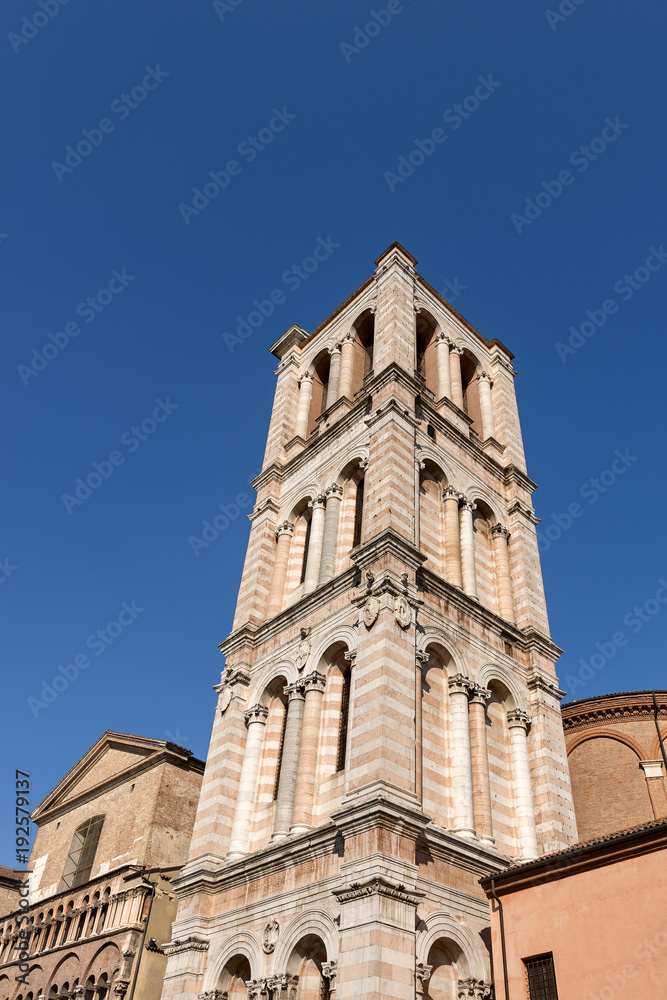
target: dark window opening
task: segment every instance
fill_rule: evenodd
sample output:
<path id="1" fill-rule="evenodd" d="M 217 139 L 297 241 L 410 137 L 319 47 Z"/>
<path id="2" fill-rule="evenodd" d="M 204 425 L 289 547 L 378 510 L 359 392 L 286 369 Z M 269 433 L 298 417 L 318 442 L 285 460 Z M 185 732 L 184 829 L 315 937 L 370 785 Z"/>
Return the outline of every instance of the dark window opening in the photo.
<path id="1" fill-rule="evenodd" d="M 306 531 L 304 543 L 304 548 L 300 582 L 303 583 L 305 579 L 307 563 L 309 548 L 311 528 L 311 521 L 309 518 L 306 523 Z"/>
<path id="2" fill-rule="evenodd" d="M 558 1000 L 555 972 L 552 952 L 535 958 L 524 960 L 526 970 L 528 989 L 530 1000 Z"/>
<path id="3" fill-rule="evenodd" d="M 364 492 L 364 480 L 363 478 L 357 483 L 355 506 L 354 528 L 353 541 L 353 548 L 359 545 L 362 538 L 363 516 Z"/>
<path id="4" fill-rule="evenodd" d="M 348 668 L 343 675 L 343 685 L 340 714 L 338 743 L 337 762 L 336 768 L 337 772 L 343 771 L 345 766 L 348 727 L 350 694 L 351 682 L 351 668 Z"/>
<path id="5" fill-rule="evenodd" d="M 277 765 L 275 782 L 273 796 L 274 801 L 277 800 L 283 756 L 288 709 L 288 704 L 285 704 L 280 741 L 279 753 Z"/>
<path id="6" fill-rule="evenodd" d="M 436 432 L 433 426 L 429 424 L 428 426 L 427 424 L 427 433 L 430 438 L 435 441 L 436 439 Z"/>

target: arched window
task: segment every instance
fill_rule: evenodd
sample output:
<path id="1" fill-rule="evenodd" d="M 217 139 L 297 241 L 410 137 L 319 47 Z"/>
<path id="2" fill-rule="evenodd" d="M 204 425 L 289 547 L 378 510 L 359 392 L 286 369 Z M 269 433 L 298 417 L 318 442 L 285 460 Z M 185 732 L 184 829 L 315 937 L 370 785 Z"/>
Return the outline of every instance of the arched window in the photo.
<path id="1" fill-rule="evenodd" d="M 104 819 L 104 815 L 89 818 L 75 830 L 59 887 L 59 891 L 75 888 L 87 882 L 90 878 Z"/>
<path id="2" fill-rule="evenodd" d="M 461 358 L 461 373 L 463 396 L 463 408 L 465 412 L 473 421 L 471 430 L 481 439 L 484 435 L 480 409 L 478 376 L 476 360 L 465 350 Z"/>

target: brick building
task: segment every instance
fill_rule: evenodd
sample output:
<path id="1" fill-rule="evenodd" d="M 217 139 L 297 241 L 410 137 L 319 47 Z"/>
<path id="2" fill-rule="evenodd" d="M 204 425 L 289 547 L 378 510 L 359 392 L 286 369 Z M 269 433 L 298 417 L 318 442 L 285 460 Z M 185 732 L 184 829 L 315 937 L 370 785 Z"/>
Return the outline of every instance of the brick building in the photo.
<path id="1" fill-rule="evenodd" d="M 561 706 L 578 831 L 582 841 L 601 836 L 667 815 L 667 802 L 665 745 L 667 741 L 667 691 L 651 692 L 626 692 L 579 700 Z"/>
<path id="2" fill-rule="evenodd" d="M 106 732 L 32 813 L 38 828 L 28 867 L 32 870 L 27 928 L 30 934 L 28 984 L 17 982 L 19 941 L 17 872 L 0 870 L 0 1000 L 30 1000 L 72 997 L 88 1000 L 128 996 L 128 1000 L 158 1000 L 166 959 L 159 945 L 168 938 L 177 903 L 172 884 L 187 855 L 204 766 L 190 751 L 169 742 Z"/>
<path id="3" fill-rule="evenodd" d="M 489 913 L 479 878 L 573 843 L 576 832 L 554 666 L 560 652 L 549 636 L 531 497 L 535 486 L 526 472 L 509 349 L 481 335 L 416 272 L 414 258 L 396 243 L 377 260 L 375 272 L 312 334 L 293 325 L 270 350 L 279 359 L 275 397 L 232 633 L 220 647 L 226 658 L 189 860 L 175 884 L 180 902 L 168 953 L 164 998 L 374 999 L 490 997 Z"/>

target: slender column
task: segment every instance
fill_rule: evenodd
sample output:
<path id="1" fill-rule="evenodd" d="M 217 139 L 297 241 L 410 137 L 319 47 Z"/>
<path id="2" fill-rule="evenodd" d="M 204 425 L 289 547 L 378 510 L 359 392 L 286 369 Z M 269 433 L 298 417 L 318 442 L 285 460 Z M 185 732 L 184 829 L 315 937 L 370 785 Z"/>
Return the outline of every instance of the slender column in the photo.
<path id="1" fill-rule="evenodd" d="M 477 598 L 477 591 L 475 561 L 473 523 L 473 512 L 476 508 L 475 504 L 464 497 L 460 510 L 460 548 L 463 591 L 469 596 Z"/>
<path id="2" fill-rule="evenodd" d="M 284 688 L 288 697 L 287 714 L 283 740 L 282 759 L 276 799 L 276 806 L 272 840 L 282 840 L 288 835 L 291 825 L 297 779 L 304 707 L 304 698 L 302 682 L 298 682 Z"/>
<path id="3" fill-rule="evenodd" d="M 436 340 L 437 361 L 438 375 L 438 392 L 439 398 L 452 398 L 450 362 L 450 339 L 445 333 L 439 333 Z"/>
<path id="4" fill-rule="evenodd" d="M 295 435 L 306 439 L 312 394 L 312 389 L 314 378 L 312 374 L 304 373 L 299 380 L 299 394 L 295 430 Z"/>
<path id="5" fill-rule="evenodd" d="M 486 707 L 492 692 L 475 684 L 470 693 L 469 710 L 469 720 L 471 749 L 473 804 L 475 827 L 478 837 L 485 842 L 494 843 L 492 821 L 492 813 L 487 736 Z"/>
<path id="6" fill-rule="evenodd" d="M 328 980 L 328 986 L 329 990 L 328 994 L 329 1000 L 335 1000 L 336 996 L 337 960 L 333 960 L 333 961 L 322 963 L 322 973 L 324 978 Z"/>
<path id="7" fill-rule="evenodd" d="M 499 616 L 511 623 L 515 623 L 515 615 L 513 601 L 508 551 L 509 531 L 499 523 L 491 527 L 494 556 L 494 560 L 499 611 Z"/>
<path id="8" fill-rule="evenodd" d="M 276 528 L 276 536 L 277 540 L 275 556 L 275 560 L 267 609 L 267 618 L 271 618 L 283 609 L 284 589 L 290 550 L 293 526 L 286 520 Z"/>
<path id="9" fill-rule="evenodd" d="M 312 515 L 309 545 L 304 583 L 304 594 L 309 593 L 315 589 L 318 583 L 323 541 L 325 512 L 326 496 L 322 493 L 315 497 L 309 504 L 312 510 Z"/>
<path id="10" fill-rule="evenodd" d="M 349 399 L 352 399 L 352 383 L 354 363 L 355 341 L 355 332 L 351 331 L 346 334 L 341 343 L 341 364 L 339 386 L 339 396 L 345 396 Z"/>
<path id="11" fill-rule="evenodd" d="M 319 744 L 322 704 L 326 681 L 325 676 L 316 672 L 308 675 L 301 682 L 305 692 L 305 706 L 303 712 L 302 734 L 298 768 L 298 780 L 294 800 L 293 821 L 290 833 L 297 834 L 305 832 L 311 828 L 316 778 L 317 757 Z"/>
<path id="12" fill-rule="evenodd" d="M 461 409 L 463 409 L 463 394 L 461 370 L 460 359 L 463 352 L 461 348 L 452 343 L 450 350 L 449 356 L 450 366 L 451 398 L 453 403 Z"/>
<path id="13" fill-rule="evenodd" d="M 338 398 L 341 369 L 341 346 L 337 344 L 330 348 L 330 362 L 329 377 L 327 390 L 326 407 L 327 409 L 335 403 Z"/>
<path id="14" fill-rule="evenodd" d="M 485 372 L 481 371 L 478 377 L 478 381 L 480 408 L 482 421 L 482 436 L 484 440 L 490 437 L 495 437 L 495 428 L 491 395 L 491 390 L 493 383 L 490 376 Z"/>
<path id="15" fill-rule="evenodd" d="M 533 860 L 538 857 L 538 852 L 531 779 L 527 743 L 527 730 L 532 717 L 527 713 L 519 709 L 508 712 L 507 717 L 510 740 L 510 751 L 514 800 L 514 811 L 519 845 L 520 859 L 524 861 Z"/>
<path id="16" fill-rule="evenodd" d="M 247 729 L 246 743 L 238 789 L 236 806 L 231 834 L 228 859 L 233 860 L 241 857 L 248 852 L 248 843 L 258 774 L 268 709 L 258 704 L 244 712 Z"/>
<path id="17" fill-rule="evenodd" d="M 475 837 L 473 814 L 472 777 L 468 712 L 468 691 L 471 685 L 471 681 L 460 673 L 449 678 L 450 726 L 452 753 L 452 788 L 454 812 L 454 832 L 463 837 Z"/>
<path id="18" fill-rule="evenodd" d="M 443 491 L 445 532 L 445 572 L 447 581 L 458 588 L 462 588 L 460 534 L 459 519 L 459 502 L 461 495 L 454 487 L 450 486 Z"/>
<path id="19" fill-rule="evenodd" d="M 417 651 L 416 656 L 415 689 L 415 759 L 416 763 L 415 774 L 415 792 L 419 803 L 423 805 L 423 676 L 424 666 L 428 663 L 430 656 L 429 652 Z"/>
<path id="20" fill-rule="evenodd" d="M 326 512 L 318 584 L 322 584 L 333 577 L 335 573 L 336 556 L 339 520 L 343 490 L 333 483 L 326 492 Z"/>

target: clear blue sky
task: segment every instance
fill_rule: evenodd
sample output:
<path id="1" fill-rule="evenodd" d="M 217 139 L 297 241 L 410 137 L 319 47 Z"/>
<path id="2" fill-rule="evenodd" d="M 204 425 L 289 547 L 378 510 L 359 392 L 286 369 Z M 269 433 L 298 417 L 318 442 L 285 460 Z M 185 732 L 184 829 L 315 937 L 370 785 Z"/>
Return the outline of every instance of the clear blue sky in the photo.
<path id="1" fill-rule="evenodd" d="M 667 228 L 664 191 L 665 129 L 659 98 L 664 93 L 665 7 L 650 0 L 639 10 L 617 0 L 587 0 L 556 20 L 538 2 L 396 3 L 359 3 L 205 2 L 86 4 L 7 0 L 2 7 L 3 156 L 0 261 L 3 271 L 4 507 L 0 547 L 5 688 L 2 863 L 15 861 L 11 820 L 14 767 L 31 772 L 35 805 L 106 728 L 180 741 L 205 758 L 222 660 L 216 646 L 229 632 L 248 534 L 247 506 L 218 539 L 195 555 L 188 538 L 240 494 L 260 466 L 273 393 L 275 361 L 266 350 L 294 321 L 312 330 L 372 272 L 374 258 L 396 238 L 419 259 L 419 271 L 447 296 L 490 339 L 497 337 L 513 350 L 529 473 L 540 485 L 534 501 L 544 530 L 574 502 L 582 514 L 542 554 L 553 637 L 565 650 L 558 672 L 573 697 L 667 685 L 663 663 L 667 605 L 650 603 L 667 571 L 661 512 L 664 490 L 665 309 Z M 224 337 L 277 287 L 285 293 L 272 314 L 230 353 Z M 28 705 L 65 665 L 86 654 L 91 662 L 36 718 Z M 338 245 L 306 281 L 282 277 L 310 254 L 318 239 Z M 442 140 L 402 182 L 391 176 L 438 127 Z M 96 463 L 102 484 L 79 504 L 64 499 Z M 588 319 L 599 322 L 562 361 L 555 346 Z M 627 449 L 629 465 L 603 493 L 591 484 Z M 598 643 L 614 654 L 571 690 Z M 86 646 L 87 638 L 120 616 L 111 646 Z M 623 620 L 649 601 L 641 627 Z M 610 637 L 621 630 L 628 642 L 609 647 Z"/>

